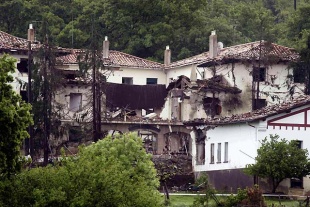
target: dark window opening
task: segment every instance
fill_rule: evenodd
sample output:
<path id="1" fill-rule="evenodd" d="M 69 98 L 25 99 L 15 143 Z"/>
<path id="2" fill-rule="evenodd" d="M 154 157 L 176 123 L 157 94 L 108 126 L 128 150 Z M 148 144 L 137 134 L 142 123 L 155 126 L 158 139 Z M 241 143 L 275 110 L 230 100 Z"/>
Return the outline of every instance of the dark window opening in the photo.
<path id="1" fill-rule="evenodd" d="M 126 84 L 133 85 L 133 78 L 131 77 L 122 77 L 122 84 Z"/>
<path id="2" fill-rule="evenodd" d="M 207 97 L 203 99 L 203 105 L 205 110 L 207 114 L 212 116 L 216 115 L 220 115 L 222 111 L 222 108 L 220 104 L 220 100 L 217 98 L 213 98 Z"/>
<path id="3" fill-rule="evenodd" d="M 266 99 L 254 99 L 253 102 L 253 109 L 255 110 L 260 109 L 266 106 L 267 106 L 267 104 Z"/>
<path id="4" fill-rule="evenodd" d="M 291 188 L 303 188 L 303 177 L 301 176 L 302 177 L 291 178 Z M 300 149 L 302 149 L 302 141 L 296 140 L 295 143 L 296 141 L 296 146 Z"/>
<path id="5" fill-rule="evenodd" d="M 147 86 L 148 85 L 153 84 L 157 84 L 157 78 L 147 78 L 146 81 Z"/>
<path id="6" fill-rule="evenodd" d="M 78 76 L 75 74 L 65 74 L 65 78 L 68 80 L 73 80 Z"/>
<path id="7" fill-rule="evenodd" d="M 264 67 L 259 67 L 261 68 L 255 67 L 253 69 L 253 80 L 257 82 L 260 82 L 265 81 L 266 77 L 266 68 Z"/>
<path id="8" fill-rule="evenodd" d="M 17 68 L 19 72 L 24 73 L 28 73 L 28 59 L 21 58 L 19 63 L 17 63 Z"/>
<path id="9" fill-rule="evenodd" d="M 79 142 L 81 141 L 83 136 L 81 135 L 83 134 L 82 130 L 80 126 L 71 126 L 69 130 L 69 141 L 74 142 Z"/>
<path id="10" fill-rule="evenodd" d="M 24 100 L 26 102 L 28 102 L 28 95 L 27 91 L 20 91 L 20 95 L 23 101 Z"/>
<path id="11" fill-rule="evenodd" d="M 301 67 L 297 67 L 299 68 L 294 68 L 293 71 L 293 77 L 294 83 L 305 83 L 305 70 Z"/>

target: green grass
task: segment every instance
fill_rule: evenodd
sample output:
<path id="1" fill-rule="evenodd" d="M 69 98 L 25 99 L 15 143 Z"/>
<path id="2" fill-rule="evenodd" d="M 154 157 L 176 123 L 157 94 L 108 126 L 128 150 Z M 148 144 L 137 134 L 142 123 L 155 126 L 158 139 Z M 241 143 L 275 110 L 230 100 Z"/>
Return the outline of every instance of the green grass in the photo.
<path id="1" fill-rule="evenodd" d="M 185 196 L 173 195 L 171 196 L 170 197 L 171 206 L 174 207 L 187 207 L 193 204 L 193 202 L 195 198 L 195 196 L 188 196 L 190 195 Z"/>
<path id="2" fill-rule="evenodd" d="M 193 203 L 196 196 L 186 195 L 170 195 L 170 207 L 190 207 Z M 281 199 L 279 203 L 279 199 L 265 199 L 265 201 L 268 207 L 271 207 L 273 203 L 274 205 L 274 207 L 281 207 L 299 207 L 299 201 L 293 200 L 286 200 Z M 215 203 L 212 199 L 209 206 L 212 206 L 216 207 Z M 225 200 L 225 197 L 219 197 L 219 200 Z"/>

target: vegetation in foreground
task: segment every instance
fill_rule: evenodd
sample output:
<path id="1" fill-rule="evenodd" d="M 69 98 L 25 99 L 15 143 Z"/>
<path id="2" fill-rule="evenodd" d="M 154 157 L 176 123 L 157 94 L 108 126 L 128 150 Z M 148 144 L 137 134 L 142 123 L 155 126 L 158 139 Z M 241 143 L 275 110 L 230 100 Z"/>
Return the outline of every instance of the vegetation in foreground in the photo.
<path id="1" fill-rule="evenodd" d="M 8 206 L 12 207 L 16 206 L 50 206 L 61 207 L 103 206 L 153 207 L 161 206 L 163 200 L 158 190 L 159 182 L 156 176 L 156 171 L 151 160 L 151 155 L 147 154 L 143 147 L 141 139 L 135 134 L 125 134 L 114 138 L 107 137 L 90 146 L 81 148 L 77 157 L 67 157 L 54 166 L 41 167 L 25 170 L 10 179 L 0 180 L 0 206 Z"/>

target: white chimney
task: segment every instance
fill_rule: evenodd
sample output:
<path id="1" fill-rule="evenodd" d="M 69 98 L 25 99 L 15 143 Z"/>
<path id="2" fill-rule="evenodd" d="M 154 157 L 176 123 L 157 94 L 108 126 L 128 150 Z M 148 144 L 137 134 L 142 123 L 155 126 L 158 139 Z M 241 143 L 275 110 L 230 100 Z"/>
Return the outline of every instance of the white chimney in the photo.
<path id="1" fill-rule="evenodd" d="M 217 43 L 217 38 L 216 31 L 212 31 L 210 36 L 209 37 L 209 57 L 211 58 L 215 58 L 217 55 L 218 46 Z"/>
<path id="2" fill-rule="evenodd" d="M 28 39 L 27 37 L 28 41 L 29 41 L 33 42 L 35 38 L 35 36 L 33 26 L 32 24 L 29 24 L 28 35 Z"/>
<path id="3" fill-rule="evenodd" d="M 196 67 L 194 64 L 191 69 L 191 71 L 190 80 L 192 85 L 196 85 L 197 80 Z"/>
<path id="4" fill-rule="evenodd" d="M 166 49 L 164 55 L 164 64 L 165 66 L 169 66 L 171 62 L 171 51 L 169 47 L 170 46 L 166 46 Z"/>
<path id="5" fill-rule="evenodd" d="M 108 58 L 109 56 L 109 43 L 108 38 L 109 37 L 105 36 L 105 40 L 103 42 L 103 58 Z"/>

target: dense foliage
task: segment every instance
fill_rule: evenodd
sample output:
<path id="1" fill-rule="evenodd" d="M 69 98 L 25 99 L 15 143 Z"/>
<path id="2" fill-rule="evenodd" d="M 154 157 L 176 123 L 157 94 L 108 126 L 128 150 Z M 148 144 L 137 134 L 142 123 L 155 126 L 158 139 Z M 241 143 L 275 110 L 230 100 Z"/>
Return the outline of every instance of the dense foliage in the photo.
<path id="1" fill-rule="evenodd" d="M 0 0 L 0 29 L 11 34 L 22 37 L 26 37 L 28 24 L 32 22 L 37 30 L 37 39 L 43 42 L 42 26 L 43 22 L 47 23 L 51 32 L 49 40 L 64 47 L 82 48 L 88 46 L 95 35 L 102 41 L 105 35 L 109 37 L 111 44 L 111 49 L 122 51 L 145 58 L 163 61 L 163 51 L 166 45 L 170 45 L 173 52 L 172 58 L 176 60 L 203 52 L 208 50 L 208 37 L 212 30 L 217 30 L 218 40 L 228 46 L 262 39 L 269 40 L 291 47 L 302 49 L 305 45 L 310 32 L 309 16 L 310 6 L 310 0 L 296 0 L 298 9 L 294 10 L 294 1 L 290 0 L 179 0 L 58 0 L 51 1 L 40 0 Z M 15 11 L 9 13 L 6 11 Z"/>
<path id="2" fill-rule="evenodd" d="M 30 105 L 26 104 L 21 98 L 21 97 L 14 92 L 12 86 L 10 85 L 13 81 L 13 77 L 9 74 L 15 72 L 15 60 L 7 55 L 3 55 L 0 59 L 0 180 L 7 178 L 19 171 L 21 167 L 20 148 L 24 139 L 28 137 L 27 128 L 32 122 L 30 111 Z"/>
<path id="3" fill-rule="evenodd" d="M 0 183 L 0 206 L 57 206 L 67 206 L 76 207 L 80 206 L 143 207 L 147 206 L 152 207 L 161 206 L 163 202 L 157 189 L 159 185 L 159 181 L 156 177 L 156 171 L 151 160 L 151 155 L 147 154 L 143 147 L 142 140 L 135 134 L 125 134 L 114 138 L 108 137 L 93 144 L 87 147 L 81 148 L 77 157 L 65 158 L 59 164 L 42 168 L 40 167 L 24 171 L 16 176 L 14 180 Z"/>
<path id="4" fill-rule="evenodd" d="M 256 163 L 254 164 L 247 165 L 245 172 L 251 175 L 256 175 L 263 178 L 270 178 L 272 182 L 272 192 L 274 193 L 281 181 L 287 178 L 298 178 L 303 177 L 310 174 L 310 162 L 308 157 L 308 153 L 307 149 L 302 149 L 298 147 L 296 141 L 287 141 L 286 139 L 282 139 L 277 135 L 270 135 L 269 139 L 266 138 L 262 140 L 261 146 L 257 151 Z"/>

